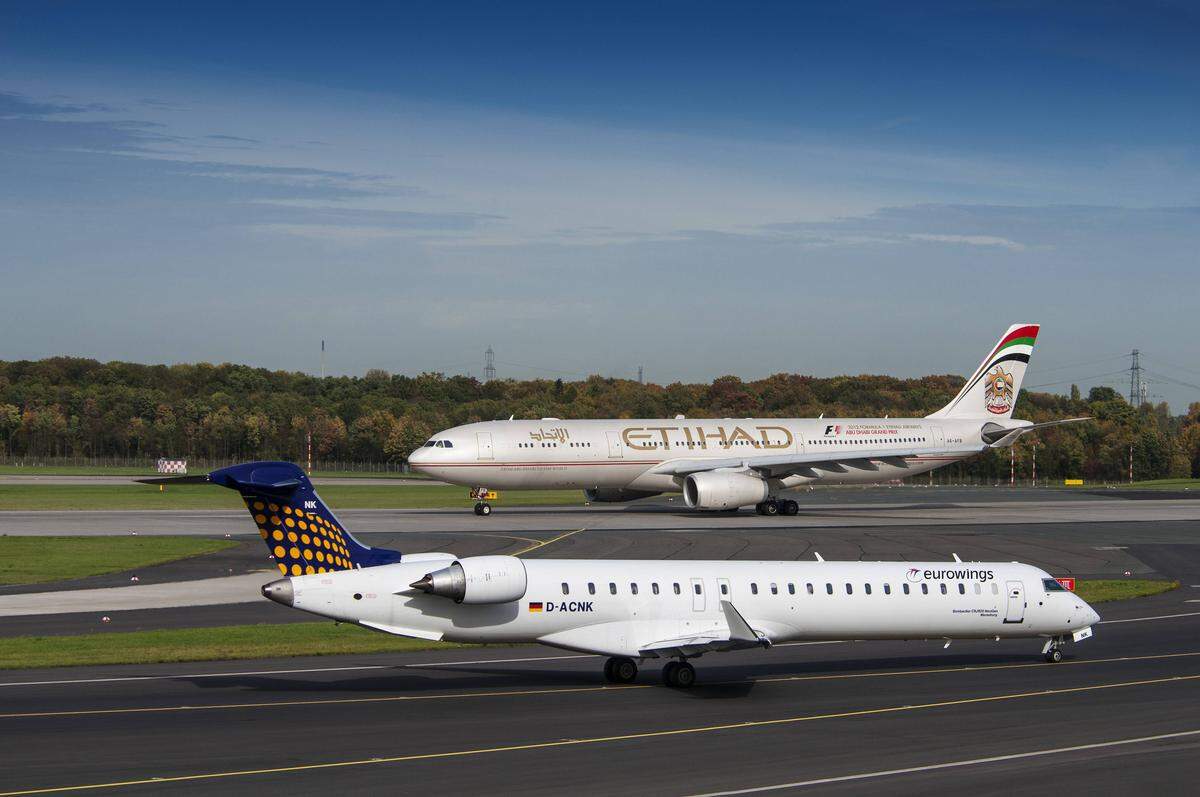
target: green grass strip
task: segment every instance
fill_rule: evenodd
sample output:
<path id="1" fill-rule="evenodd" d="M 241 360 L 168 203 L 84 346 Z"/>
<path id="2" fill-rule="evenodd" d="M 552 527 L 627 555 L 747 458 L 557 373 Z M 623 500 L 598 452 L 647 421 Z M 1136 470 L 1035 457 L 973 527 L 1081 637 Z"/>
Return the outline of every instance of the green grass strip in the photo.
<path id="1" fill-rule="evenodd" d="M 237 545 L 235 541 L 176 536 L 58 536 L 52 537 L 1 536 L 0 541 L 0 584 L 10 585 L 74 579 L 154 565 L 218 551 Z"/>
<path id="2" fill-rule="evenodd" d="M 1090 604 L 1100 603 L 1155 595 L 1167 592 L 1179 587 L 1179 581 L 1131 579 L 1097 579 L 1077 582 L 1075 593 Z"/>
<path id="3" fill-rule="evenodd" d="M 0 669 L 17 669 L 96 665 L 139 664 L 380 653 L 444 649 L 466 646 L 397 637 L 365 630 L 353 625 L 337 625 L 331 621 L 272 625 L 266 624 L 128 632 L 99 633 L 73 636 L 29 636 L 0 639 Z"/>

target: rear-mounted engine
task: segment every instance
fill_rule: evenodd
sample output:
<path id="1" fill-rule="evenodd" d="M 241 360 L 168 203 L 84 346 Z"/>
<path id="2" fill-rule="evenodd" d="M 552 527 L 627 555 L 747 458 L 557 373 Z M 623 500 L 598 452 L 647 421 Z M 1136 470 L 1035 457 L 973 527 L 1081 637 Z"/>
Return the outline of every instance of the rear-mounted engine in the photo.
<path id="1" fill-rule="evenodd" d="M 429 573 L 410 585 L 414 589 L 451 599 L 458 603 L 473 604 L 488 604 L 505 603 L 519 600 L 525 595 L 527 588 L 527 575 L 524 564 L 521 560 L 511 556 L 478 556 L 456 560 L 447 567 Z"/>

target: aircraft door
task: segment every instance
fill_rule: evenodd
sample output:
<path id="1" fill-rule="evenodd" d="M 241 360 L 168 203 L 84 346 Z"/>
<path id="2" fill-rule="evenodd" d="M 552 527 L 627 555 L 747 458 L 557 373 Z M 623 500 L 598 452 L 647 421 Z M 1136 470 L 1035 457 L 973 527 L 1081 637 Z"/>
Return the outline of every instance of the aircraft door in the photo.
<path id="1" fill-rule="evenodd" d="M 691 582 L 693 610 L 701 613 L 705 608 L 705 600 L 703 580 L 699 578 L 692 578 Z"/>
<path id="2" fill-rule="evenodd" d="M 478 459 L 483 460 L 494 460 L 492 433 L 485 433 L 481 432 L 477 433 L 478 455 Z"/>
<path id="3" fill-rule="evenodd" d="M 1026 606 L 1023 581 L 1007 581 L 1007 609 L 1004 623 L 1022 623 Z"/>
<path id="4" fill-rule="evenodd" d="M 610 459 L 623 458 L 623 445 L 617 432 L 613 431 L 607 431 L 606 435 L 608 451 L 608 455 Z"/>
<path id="5" fill-rule="evenodd" d="M 942 427 L 934 426 L 931 430 L 932 441 L 935 446 L 940 447 L 945 447 L 945 439 L 944 432 Z"/>

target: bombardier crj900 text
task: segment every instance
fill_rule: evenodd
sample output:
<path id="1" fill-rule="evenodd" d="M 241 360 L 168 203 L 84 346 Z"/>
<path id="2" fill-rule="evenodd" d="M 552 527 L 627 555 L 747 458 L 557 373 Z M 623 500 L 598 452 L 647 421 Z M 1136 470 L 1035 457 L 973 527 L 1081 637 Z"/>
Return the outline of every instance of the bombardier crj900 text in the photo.
<path id="1" fill-rule="evenodd" d="M 1060 661 L 1064 643 L 1089 638 L 1097 613 L 1043 570 L 1016 562 L 955 562 L 711 561 L 531 560 L 495 555 L 459 558 L 447 553 L 407 554 L 366 546 L 354 539 L 317 494 L 302 469 L 284 462 L 262 462 L 232 466 L 203 476 L 145 480 L 150 483 L 211 482 L 240 492 L 283 577 L 262 587 L 266 598 L 310 613 L 400 636 L 468 643 L 536 643 L 608 657 L 604 674 L 612 682 L 632 682 L 640 661 L 664 658 L 663 680 L 671 686 L 691 686 L 697 674 L 688 660 L 704 654 L 802 640 L 1041 638 L 1048 662 Z"/>
<path id="2" fill-rule="evenodd" d="M 409 457 L 410 467 L 436 478 L 474 488 L 476 514 L 489 515 L 488 489 L 581 488 L 590 501 L 621 502 L 668 492 L 682 492 L 687 506 L 703 510 L 729 510 L 753 504 L 761 514 L 796 514 L 797 502 L 779 496 L 786 489 L 815 484 L 873 483 L 914 476 L 997 447 L 1011 446 L 1019 436 L 1039 428 L 1084 418 L 1037 424 L 1010 418 L 1039 329 L 1035 323 L 1012 325 L 949 404 L 925 418 L 711 419 L 574 420 L 504 421 L 467 424 L 437 434 Z"/>

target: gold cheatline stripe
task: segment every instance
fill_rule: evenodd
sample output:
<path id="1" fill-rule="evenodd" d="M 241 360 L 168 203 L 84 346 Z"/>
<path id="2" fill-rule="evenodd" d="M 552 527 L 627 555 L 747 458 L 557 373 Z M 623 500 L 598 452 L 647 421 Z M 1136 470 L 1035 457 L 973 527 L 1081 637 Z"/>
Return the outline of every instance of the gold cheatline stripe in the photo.
<path id="1" fill-rule="evenodd" d="M 379 703 L 495 697 L 533 696 L 611 691 L 624 691 L 657 688 L 653 683 L 581 687 L 453 693 L 360 698 L 338 698 L 250 703 L 96 709 L 0 714 L 0 719 L 24 719 L 75 716 L 98 716 L 127 714 L 277 708 L 369 703 Z M 1200 656 L 1200 652 L 1180 653 L 1070 661 L 1051 663 L 1004 664 L 894 671 L 811 675 L 788 675 L 706 683 L 705 686 L 874 678 L 962 673 L 996 670 L 1038 668 L 1057 668 L 1094 664 L 1137 662 Z"/>
<path id="2" fill-rule="evenodd" d="M 576 746 L 777 726 L 820 720 L 860 717 L 930 709 L 1122 688 L 1194 681 L 1200 679 L 1200 675 L 1189 675 L 1048 690 L 1044 690 L 908 705 L 762 720 L 751 720 L 724 724 L 576 739 L 571 739 L 483 748 L 267 768 L 152 778 L 104 783 L 40 788 L 0 793 L 0 797 L 7 797 L 143 785 L 153 785 L 258 775 L 286 773 L 392 763 L 465 757 L 478 755 Z"/>

